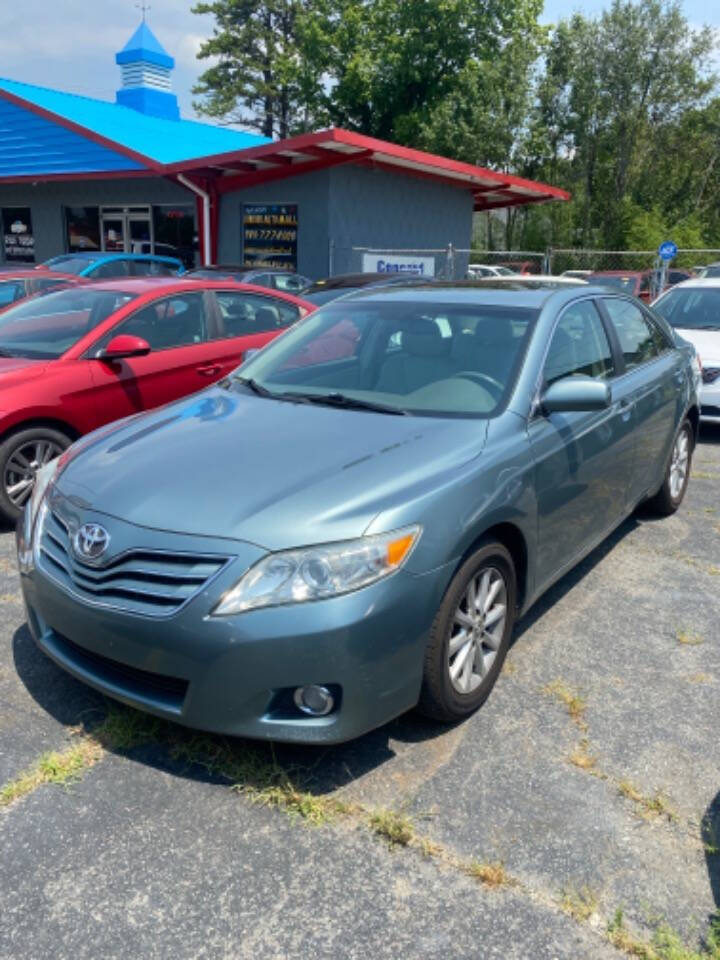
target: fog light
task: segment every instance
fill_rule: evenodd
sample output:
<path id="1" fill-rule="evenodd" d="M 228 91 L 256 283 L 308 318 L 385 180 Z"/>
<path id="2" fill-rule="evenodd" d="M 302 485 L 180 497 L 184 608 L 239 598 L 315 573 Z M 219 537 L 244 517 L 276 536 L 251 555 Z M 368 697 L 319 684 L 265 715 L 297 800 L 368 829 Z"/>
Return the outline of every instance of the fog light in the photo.
<path id="1" fill-rule="evenodd" d="M 332 711 L 335 702 L 333 697 L 327 687 L 319 685 L 310 685 L 295 689 L 293 697 L 295 704 L 299 710 L 306 714 L 313 716 L 324 716 L 328 714 Z"/>

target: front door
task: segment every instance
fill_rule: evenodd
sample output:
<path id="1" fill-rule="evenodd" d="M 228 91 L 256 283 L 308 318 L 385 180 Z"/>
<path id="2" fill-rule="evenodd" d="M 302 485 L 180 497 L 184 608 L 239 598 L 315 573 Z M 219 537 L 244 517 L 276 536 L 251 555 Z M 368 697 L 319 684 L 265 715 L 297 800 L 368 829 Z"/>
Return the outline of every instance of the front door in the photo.
<path id="1" fill-rule="evenodd" d="M 633 431 L 632 408 L 614 402 L 609 408 L 590 412 L 556 413 L 546 416 L 539 411 L 528 424 L 529 438 L 534 459 L 538 518 L 538 586 L 544 585 L 572 564 L 577 555 L 598 542 L 625 513 L 633 461 Z M 589 376 L 612 383 L 616 373 L 612 350 L 602 319 L 593 301 L 588 299 L 571 305 L 562 314 L 552 338 L 544 370 L 544 388 L 558 380 L 576 375 Z"/>
<path id="2" fill-rule="evenodd" d="M 114 253 L 154 254 L 152 217 L 150 207 L 117 207 L 101 209 L 101 244 L 104 252 Z"/>
<path id="3" fill-rule="evenodd" d="M 150 343 L 151 351 L 148 355 L 112 361 L 91 360 L 91 372 L 96 387 L 95 400 L 104 423 L 150 409 L 200 390 L 221 377 L 223 372 L 222 364 L 217 360 L 218 344 L 212 338 L 212 319 L 207 297 L 201 291 L 173 295 L 154 302 L 137 310 L 90 348 L 91 357 L 115 336 L 125 334 L 140 337 Z"/>

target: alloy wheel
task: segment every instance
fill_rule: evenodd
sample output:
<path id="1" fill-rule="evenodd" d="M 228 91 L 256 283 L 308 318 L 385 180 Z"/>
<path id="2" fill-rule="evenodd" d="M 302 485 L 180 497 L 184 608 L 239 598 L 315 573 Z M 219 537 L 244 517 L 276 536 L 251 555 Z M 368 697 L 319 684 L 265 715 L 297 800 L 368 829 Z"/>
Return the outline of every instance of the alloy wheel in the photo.
<path id="1" fill-rule="evenodd" d="M 504 577 L 496 567 L 485 567 L 472 577 L 453 615 L 448 646 L 448 664 L 449 676 L 453 687 L 459 694 L 468 694 L 476 690 L 492 667 L 504 634 L 507 616 L 507 588 Z"/>
<path id="2" fill-rule="evenodd" d="M 671 497 L 675 500 L 681 495 L 687 477 L 690 457 L 690 443 L 687 430 L 682 428 L 675 441 L 670 467 L 669 484 Z"/>
<path id="3" fill-rule="evenodd" d="M 4 482 L 7 495 L 11 503 L 18 508 L 23 507 L 31 495 L 34 486 L 36 473 L 43 466 L 62 453 L 62 447 L 52 440 L 46 439 L 37 439 L 26 442 L 13 451 L 6 464 Z"/>

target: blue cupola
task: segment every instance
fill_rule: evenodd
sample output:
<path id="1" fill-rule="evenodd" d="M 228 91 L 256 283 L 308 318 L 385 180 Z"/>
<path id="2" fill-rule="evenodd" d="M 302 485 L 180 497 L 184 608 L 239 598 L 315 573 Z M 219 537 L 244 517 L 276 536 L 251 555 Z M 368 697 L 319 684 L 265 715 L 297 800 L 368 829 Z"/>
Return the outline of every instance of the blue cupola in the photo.
<path id="1" fill-rule="evenodd" d="M 174 59 L 166 52 L 148 26 L 144 19 L 124 48 L 116 54 L 116 63 L 121 67 L 122 85 L 116 95 L 117 103 L 129 107 L 147 115 L 176 120 L 180 117 L 177 99 L 171 88 L 171 73 L 175 65 Z"/>

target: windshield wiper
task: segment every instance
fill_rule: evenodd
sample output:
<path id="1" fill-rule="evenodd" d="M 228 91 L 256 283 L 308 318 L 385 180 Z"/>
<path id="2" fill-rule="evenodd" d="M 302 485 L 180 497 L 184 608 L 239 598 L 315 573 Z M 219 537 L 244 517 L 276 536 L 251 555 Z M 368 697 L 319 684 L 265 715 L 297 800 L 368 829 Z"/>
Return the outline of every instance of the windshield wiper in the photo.
<path id="1" fill-rule="evenodd" d="M 238 377 L 233 377 L 234 380 L 249 388 L 253 392 L 259 396 L 277 399 L 280 398 L 278 394 L 265 388 L 252 378 Z"/>
<path id="2" fill-rule="evenodd" d="M 318 394 L 285 392 L 279 395 L 280 398 L 300 402 L 331 406 L 348 409 L 355 409 L 394 415 L 411 416 L 410 411 L 383 404 L 347 396 L 338 392 L 334 392 L 327 394 Z"/>

